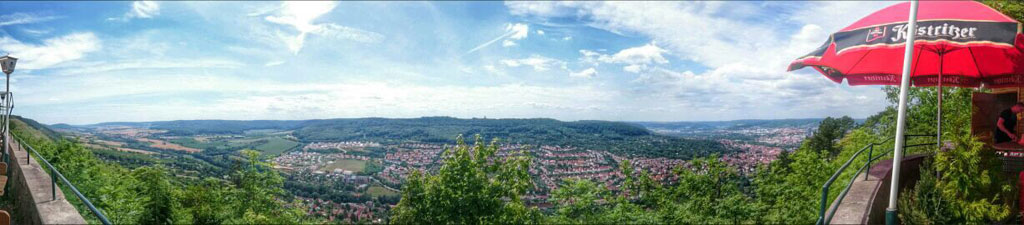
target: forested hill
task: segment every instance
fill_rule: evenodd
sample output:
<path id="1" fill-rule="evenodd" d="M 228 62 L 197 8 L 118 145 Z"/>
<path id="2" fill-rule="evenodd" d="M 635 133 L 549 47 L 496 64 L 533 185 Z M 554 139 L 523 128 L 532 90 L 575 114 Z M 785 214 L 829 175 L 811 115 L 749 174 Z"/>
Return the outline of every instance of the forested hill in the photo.
<path id="1" fill-rule="evenodd" d="M 369 118 L 309 120 L 258 120 L 250 121 L 228 120 L 193 120 L 146 122 L 127 122 L 105 123 L 77 127 L 84 128 L 106 126 L 126 126 L 168 130 L 167 135 L 226 134 L 241 134 L 246 131 L 267 129 L 291 131 L 294 136 L 305 143 L 321 141 L 370 141 L 386 143 L 410 142 L 453 143 L 458 135 L 470 136 L 479 134 L 487 138 L 499 138 L 504 143 L 515 143 L 537 145 L 566 145 L 633 155 L 687 159 L 717 153 L 722 154 L 733 151 L 714 141 L 685 139 L 656 134 L 639 125 L 621 122 L 597 121 L 574 121 L 570 122 L 551 119 L 463 119 L 448 117 L 424 117 L 407 119 Z"/>
<path id="2" fill-rule="evenodd" d="M 825 118 L 808 118 L 806 119 L 789 119 L 767 120 L 743 120 L 721 121 L 691 121 L 669 122 L 633 122 L 651 129 L 672 130 L 706 130 L 729 129 L 736 129 L 750 127 L 762 127 L 766 128 L 785 127 L 797 127 L 808 126 L 815 127 Z"/>
<path id="3" fill-rule="evenodd" d="M 60 135 L 56 132 L 51 129 L 51 127 L 40 123 L 34 120 L 26 118 L 19 116 L 11 116 L 12 118 L 11 123 L 16 126 L 20 123 L 23 123 L 32 129 L 27 129 L 33 132 L 38 132 L 38 134 L 34 134 L 35 136 L 40 137 L 44 136 L 50 138 L 48 139 L 55 140 L 60 139 Z"/>

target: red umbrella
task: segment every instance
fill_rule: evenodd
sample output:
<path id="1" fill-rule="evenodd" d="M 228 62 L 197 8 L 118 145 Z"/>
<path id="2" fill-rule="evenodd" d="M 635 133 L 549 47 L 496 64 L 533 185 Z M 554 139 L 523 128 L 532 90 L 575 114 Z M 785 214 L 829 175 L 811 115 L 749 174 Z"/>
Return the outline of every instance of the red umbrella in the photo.
<path id="1" fill-rule="evenodd" d="M 972 1 L 912 1 L 891 6 L 876 12 L 831 35 L 824 45 L 791 63 L 789 72 L 809 66 L 815 69 L 833 81 L 840 83 L 845 79 L 849 85 L 901 85 L 894 158 L 901 158 L 905 126 L 906 86 L 939 86 L 939 134 L 941 134 L 941 85 L 948 85 L 962 87 L 1024 87 L 1024 37 L 1021 33 L 1020 23 L 983 4 Z M 895 224 L 896 197 L 898 193 L 899 160 L 893 160 L 893 166 L 889 206 L 886 211 L 886 224 Z"/>
<path id="2" fill-rule="evenodd" d="M 987 87 L 1021 86 L 1024 82 L 1019 75 L 1024 74 L 1024 55 L 1024 36 L 1020 31 L 1020 23 L 983 4 L 972 1 L 924 1 L 920 3 L 911 74 L 912 86 L 933 86 L 942 85 L 962 87 L 977 87 L 983 84 Z M 899 85 L 902 64 L 898 59 L 902 58 L 908 33 L 907 24 L 909 3 L 900 3 L 878 11 L 831 35 L 823 46 L 791 63 L 789 71 L 811 66 L 833 81 L 841 83 L 844 78 L 851 85 Z"/>
<path id="3" fill-rule="evenodd" d="M 916 36 L 910 74 L 913 86 L 939 86 L 938 135 L 941 136 L 941 86 L 974 87 L 1015 87 L 1024 86 L 1024 53 L 1024 35 L 1019 22 L 981 3 L 972 1 L 925 1 L 920 3 Z M 835 82 L 840 83 L 845 79 L 849 85 L 899 85 L 902 63 L 898 60 L 904 53 L 905 41 L 909 35 L 907 21 L 910 3 L 900 3 L 878 11 L 831 35 L 825 44 L 809 54 L 790 63 L 789 72 L 810 66 Z"/>

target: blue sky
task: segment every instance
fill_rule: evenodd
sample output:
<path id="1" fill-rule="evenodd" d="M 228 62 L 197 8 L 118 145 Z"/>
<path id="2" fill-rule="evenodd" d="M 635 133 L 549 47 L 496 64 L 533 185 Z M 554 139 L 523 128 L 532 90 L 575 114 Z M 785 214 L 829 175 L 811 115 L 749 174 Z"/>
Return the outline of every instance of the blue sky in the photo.
<path id="1" fill-rule="evenodd" d="M 886 102 L 878 86 L 851 87 L 832 83 L 809 69 L 788 73 L 784 71 L 789 62 L 821 45 L 828 34 L 894 2 L 128 2 L 0 2 L 0 50 L 21 59 L 11 82 L 16 102 L 15 113 L 47 123 L 85 124 L 110 121 L 144 121 L 194 119 L 295 119 L 438 116 L 504 118 L 543 117 L 570 120 L 666 121 L 795 118 L 849 115 L 862 118 L 885 108 Z"/>

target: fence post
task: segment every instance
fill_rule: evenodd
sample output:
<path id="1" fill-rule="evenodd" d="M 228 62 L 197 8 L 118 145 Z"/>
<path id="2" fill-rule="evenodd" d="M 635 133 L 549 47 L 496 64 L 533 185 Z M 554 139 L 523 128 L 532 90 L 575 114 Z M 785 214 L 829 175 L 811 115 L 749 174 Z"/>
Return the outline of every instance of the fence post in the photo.
<path id="1" fill-rule="evenodd" d="M 50 166 L 51 172 L 50 170 L 51 180 L 51 186 L 52 196 L 52 200 L 56 200 L 56 181 L 55 168 L 51 167 Z"/>
<path id="2" fill-rule="evenodd" d="M 873 142 L 870 146 L 869 144 L 869 151 L 866 163 L 867 172 L 866 170 L 864 174 L 865 175 L 864 180 L 867 181 L 869 176 L 870 170 L 871 169 L 870 166 L 872 160 L 873 148 L 874 144 Z"/>
<path id="3" fill-rule="evenodd" d="M 824 224 L 824 219 L 825 211 L 827 206 L 826 205 L 828 195 L 829 187 L 827 183 L 822 189 L 822 194 L 818 222 L 815 224 Z"/>

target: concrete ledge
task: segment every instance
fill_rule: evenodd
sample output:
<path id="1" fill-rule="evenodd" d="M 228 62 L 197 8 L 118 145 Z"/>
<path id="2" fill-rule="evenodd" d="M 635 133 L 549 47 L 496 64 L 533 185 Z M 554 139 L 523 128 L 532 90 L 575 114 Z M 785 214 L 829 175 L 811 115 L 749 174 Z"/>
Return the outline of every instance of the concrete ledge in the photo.
<path id="1" fill-rule="evenodd" d="M 830 224 L 884 224 L 885 210 L 888 206 L 888 201 L 891 182 L 892 158 L 875 162 L 869 170 L 855 180 L 846 196 L 836 209 L 836 212 Z M 921 175 L 919 168 L 924 159 L 931 155 L 923 154 L 904 156 L 901 163 L 900 186 L 901 191 L 914 186 Z M 838 204 L 835 200 L 832 205 Z M 863 176 L 868 176 L 866 181 Z M 840 188 L 834 191 L 841 191 Z"/>
<path id="2" fill-rule="evenodd" d="M 41 166 L 33 157 L 30 163 L 26 163 L 29 152 L 20 148 L 16 142 L 12 142 L 11 151 L 11 175 L 9 179 L 8 194 L 13 195 L 18 215 L 11 215 L 22 224 L 86 224 L 85 220 L 73 205 L 67 201 L 58 184 L 56 192 L 56 201 L 53 197 L 50 177 Z"/>

